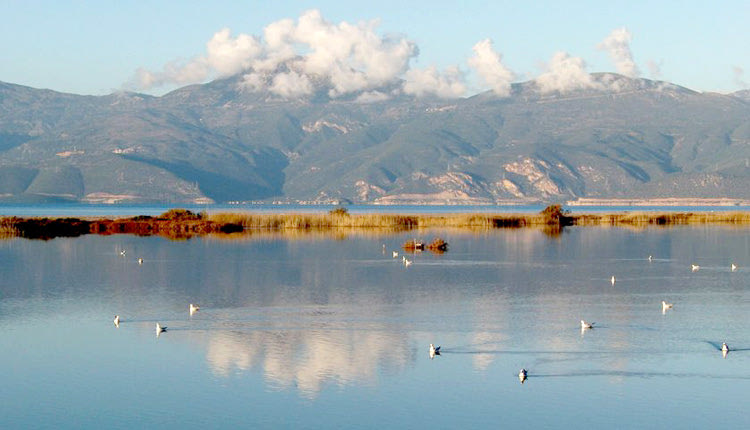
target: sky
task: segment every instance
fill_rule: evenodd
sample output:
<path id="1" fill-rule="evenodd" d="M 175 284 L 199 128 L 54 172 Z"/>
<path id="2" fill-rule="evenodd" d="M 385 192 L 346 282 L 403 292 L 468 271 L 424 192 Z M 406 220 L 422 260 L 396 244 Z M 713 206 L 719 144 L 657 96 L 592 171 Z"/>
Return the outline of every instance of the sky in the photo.
<path id="1" fill-rule="evenodd" d="M 345 1 L 139 1 L 72 1 L 0 0 L 0 81 L 79 94 L 103 95 L 127 89 L 157 95 L 186 84 L 204 82 L 230 74 L 243 73 L 243 85 L 252 89 L 264 88 L 286 98 L 309 94 L 312 74 L 327 76 L 333 84 L 332 97 L 358 91 L 373 99 L 388 97 L 375 89 L 394 77 L 404 82 L 399 92 L 456 97 L 489 90 L 506 95 L 510 83 L 536 79 L 549 91 L 596 85 L 587 77 L 590 72 L 618 72 L 628 76 L 664 80 L 699 91 L 731 92 L 750 87 L 750 4 L 747 0 L 731 1 L 472 1 L 381 1 L 364 3 Z M 279 71 L 278 65 L 293 60 L 294 67 Z"/>

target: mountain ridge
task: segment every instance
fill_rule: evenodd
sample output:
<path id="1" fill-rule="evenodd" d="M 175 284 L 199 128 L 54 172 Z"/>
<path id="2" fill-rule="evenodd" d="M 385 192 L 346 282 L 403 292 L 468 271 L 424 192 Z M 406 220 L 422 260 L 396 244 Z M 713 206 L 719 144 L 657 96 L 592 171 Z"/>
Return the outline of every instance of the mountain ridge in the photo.
<path id="1" fill-rule="evenodd" d="M 465 98 L 450 100 L 394 95 L 396 85 L 380 89 L 392 98 L 362 102 L 361 93 L 342 99 L 331 98 L 323 81 L 309 99 L 289 100 L 240 88 L 241 75 L 177 89 L 159 97 L 129 92 L 98 96 L 82 96 L 0 82 L 0 201 L 168 202 L 175 203 L 249 201 L 392 203 L 494 203 L 500 201 L 557 201 L 581 198 L 658 198 L 663 197 L 750 198 L 747 185 L 750 174 L 750 90 L 729 94 L 701 93 L 668 82 L 629 78 L 611 73 L 591 74 L 591 86 L 568 92 L 542 92 L 535 81 L 512 84 L 510 96 L 501 97 L 489 91 Z"/>

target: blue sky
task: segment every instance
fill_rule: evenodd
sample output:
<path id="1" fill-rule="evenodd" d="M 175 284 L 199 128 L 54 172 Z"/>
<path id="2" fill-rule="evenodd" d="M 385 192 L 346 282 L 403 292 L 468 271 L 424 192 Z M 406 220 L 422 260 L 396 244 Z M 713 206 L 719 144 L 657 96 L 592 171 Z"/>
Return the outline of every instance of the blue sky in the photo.
<path id="1" fill-rule="evenodd" d="M 421 69 L 433 66 L 440 72 L 457 65 L 465 81 L 467 95 L 489 87 L 467 63 L 477 42 L 489 38 L 503 65 L 512 71 L 514 83 L 542 75 L 557 51 L 585 61 L 586 72 L 617 70 L 606 50 L 596 48 L 612 31 L 624 27 L 633 38 L 628 45 L 641 77 L 665 80 L 701 91 L 729 92 L 750 87 L 750 1 L 707 1 L 575 1 L 571 2 L 531 1 L 463 2 L 383 0 L 360 5 L 355 2 L 325 1 L 312 2 L 200 1 L 24 1 L 0 0 L 0 40 L 1 46 L 0 81 L 81 94 L 107 94 L 132 81 L 138 69 L 159 73 L 170 61 L 183 64 L 206 54 L 206 44 L 220 29 L 229 28 L 233 37 L 244 34 L 260 38 L 266 25 L 285 18 L 296 20 L 306 11 L 316 8 L 330 25 L 379 19 L 376 31 L 380 36 L 393 35 L 413 43 L 419 50 L 408 59 L 408 68 Z M 164 86 L 138 89 L 157 95 L 181 84 L 167 82 Z"/>

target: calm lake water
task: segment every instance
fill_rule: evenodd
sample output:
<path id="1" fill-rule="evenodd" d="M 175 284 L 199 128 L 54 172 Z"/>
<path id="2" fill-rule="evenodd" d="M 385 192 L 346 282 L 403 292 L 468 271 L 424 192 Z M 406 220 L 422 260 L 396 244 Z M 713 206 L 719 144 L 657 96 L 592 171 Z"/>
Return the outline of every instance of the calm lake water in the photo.
<path id="1" fill-rule="evenodd" d="M 441 256 L 427 252 L 407 256 L 414 263 L 407 267 L 390 254 L 414 234 L 371 236 L 169 241 L 158 237 L 97 236 L 39 241 L 20 239 L 0 240 L 0 429 L 264 428 L 669 428 L 750 427 L 747 401 L 750 391 L 750 229 L 721 227 L 676 227 L 660 229 L 570 228 L 557 238 L 529 229 L 472 234 L 446 230 L 420 234 L 427 241 L 438 235 L 450 242 L 450 250 Z M 428 344 L 442 345 L 442 355 L 429 358 Z M 595 328 L 582 333 L 579 320 L 596 321 Z M 520 368 L 528 368 L 528 380 L 522 385 L 517 377 Z M 200 303 L 201 310 L 190 317 L 187 304 Z M 723 341 L 733 349 L 724 359 L 719 348 Z M 170 327 L 157 338 L 155 322 Z M 675 305 L 663 314 L 662 299 Z M 111 322 L 115 314 L 122 316 L 119 329 Z"/>

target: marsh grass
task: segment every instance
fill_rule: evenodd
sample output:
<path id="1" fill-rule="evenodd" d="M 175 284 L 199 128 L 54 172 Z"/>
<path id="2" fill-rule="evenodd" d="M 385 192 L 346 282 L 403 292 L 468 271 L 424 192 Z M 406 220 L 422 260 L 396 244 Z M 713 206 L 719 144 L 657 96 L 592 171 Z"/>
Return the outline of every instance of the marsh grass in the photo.
<path id="1" fill-rule="evenodd" d="M 257 235 L 264 232 L 280 232 L 287 236 L 324 232 L 340 237 L 346 237 L 354 232 L 367 232 L 375 235 L 434 229 L 448 230 L 487 231 L 500 228 L 533 228 L 540 229 L 550 236 L 559 236 L 565 226 L 608 226 L 632 228 L 679 225 L 715 225 L 750 226 L 750 212 L 638 212 L 571 214 L 566 211 L 546 210 L 537 214 L 473 214 L 469 213 L 453 214 L 351 214 L 344 210 L 335 210 L 328 213 L 257 214 L 249 213 L 236 213 L 196 214 L 182 210 L 173 210 L 158 217 L 136 217 L 125 219 L 26 218 L 0 217 L 0 237 L 10 237 L 49 238 L 63 236 L 77 236 L 83 234 L 119 234 L 160 235 L 175 239 L 209 235 Z"/>
<path id="2" fill-rule="evenodd" d="M 406 230 L 428 228 L 448 228 L 453 227 L 472 228 L 521 227 L 535 225 L 543 225 L 547 222 L 541 214 L 450 214 L 432 215 L 428 214 L 410 215 L 388 214 L 360 214 L 354 215 L 337 213 L 317 214 L 319 213 L 270 214 L 218 213 L 209 215 L 208 219 L 219 224 L 236 224 L 241 225 L 247 230 L 268 229 L 273 230 L 296 229 L 364 228 L 381 228 L 401 231 Z"/>

